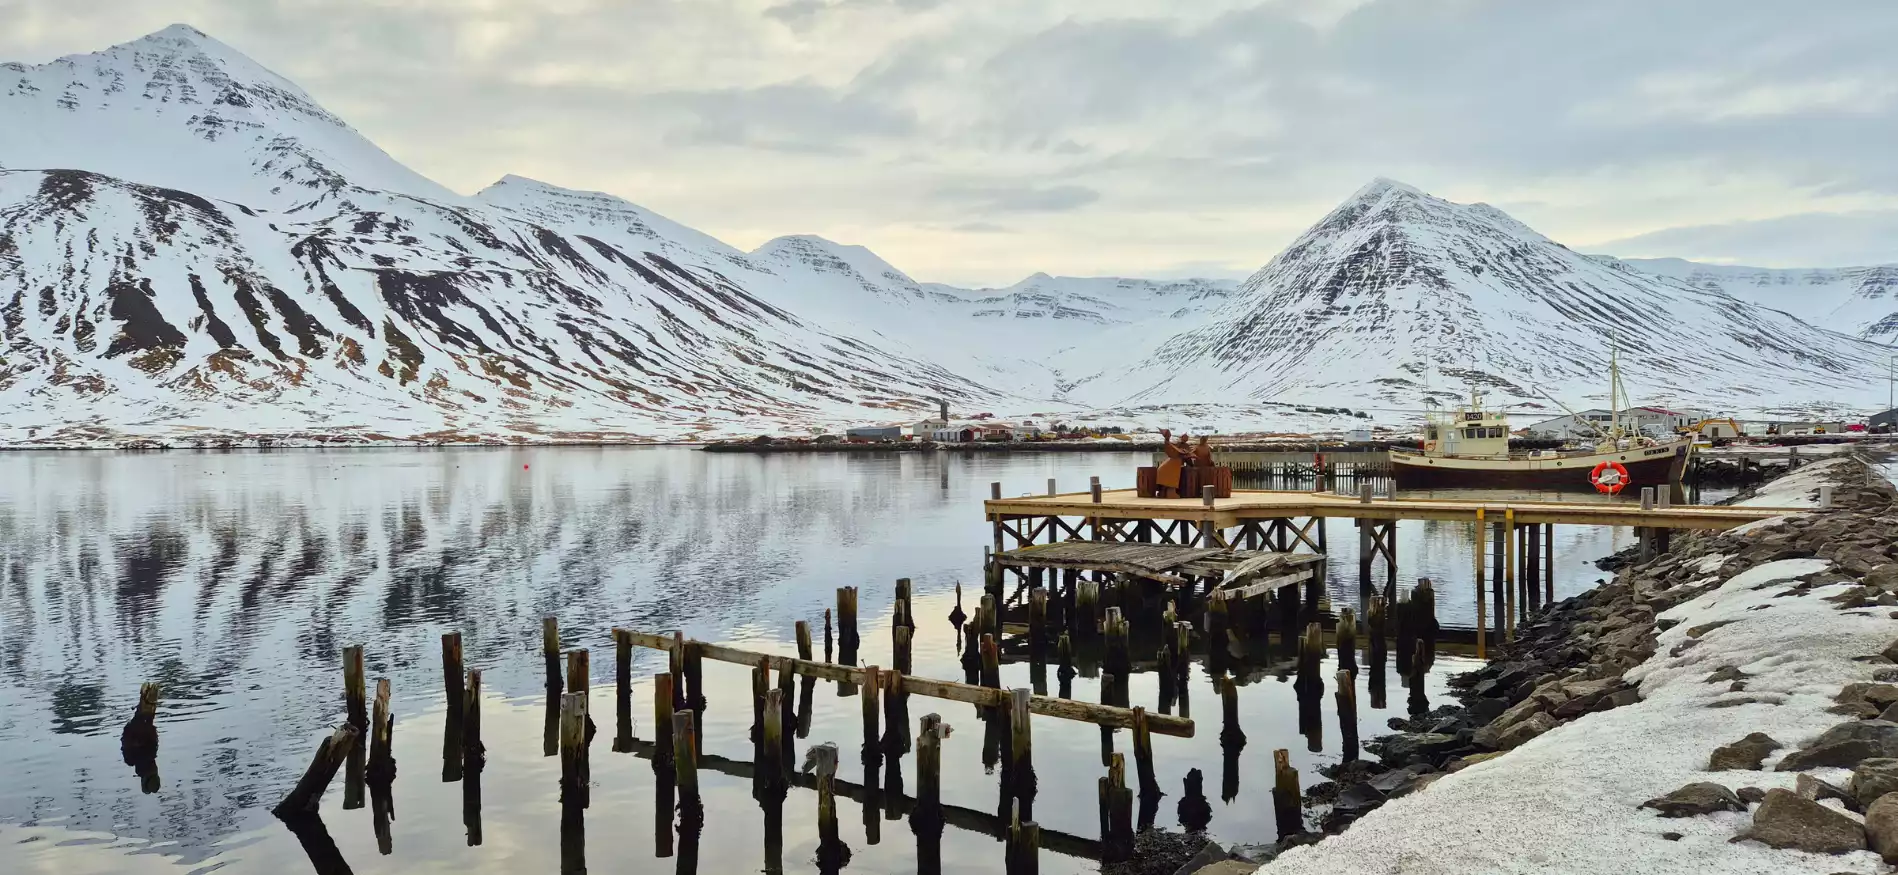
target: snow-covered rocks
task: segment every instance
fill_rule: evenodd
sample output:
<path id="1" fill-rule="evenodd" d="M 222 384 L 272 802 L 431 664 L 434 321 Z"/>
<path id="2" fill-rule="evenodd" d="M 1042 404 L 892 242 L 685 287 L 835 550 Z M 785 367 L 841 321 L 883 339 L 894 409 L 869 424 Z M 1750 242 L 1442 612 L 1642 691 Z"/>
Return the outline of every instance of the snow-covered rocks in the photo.
<path id="1" fill-rule="evenodd" d="M 1769 791 L 1754 813 L 1751 825 L 1741 837 L 1760 842 L 1772 848 L 1797 850 L 1820 854 L 1841 854 L 1864 849 L 1866 845 L 1866 833 L 1862 824 L 1848 816 L 1789 790 L 1775 788 Z"/>

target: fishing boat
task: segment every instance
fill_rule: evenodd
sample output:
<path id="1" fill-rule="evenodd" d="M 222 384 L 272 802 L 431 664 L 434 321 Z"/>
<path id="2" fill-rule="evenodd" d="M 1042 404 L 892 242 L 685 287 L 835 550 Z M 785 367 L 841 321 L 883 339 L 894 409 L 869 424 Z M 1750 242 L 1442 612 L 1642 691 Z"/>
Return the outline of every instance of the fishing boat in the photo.
<path id="1" fill-rule="evenodd" d="M 1546 490 L 1619 491 L 1647 486 L 1666 487 L 1681 482 L 1694 448 L 1691 435 L 1659 440 L 1624 428 L 1620 415 L 1622 395 L 1617 362 L 1611 355 L 1610 420 L 1606 428 L 1597 426 L 1597 440 L 1591 445 L 1544 450 L 1511 451 L 1506 416 L 1483 406 L 1483 392 L 1472 389 L 1470 404 L 1460 406 L 1452 413 L 1433 413 L 1428 416 L 1420 450 L 1391 450 L 1389 456 L 1397 489 L 1464 488 L 1504 488 Z"/>

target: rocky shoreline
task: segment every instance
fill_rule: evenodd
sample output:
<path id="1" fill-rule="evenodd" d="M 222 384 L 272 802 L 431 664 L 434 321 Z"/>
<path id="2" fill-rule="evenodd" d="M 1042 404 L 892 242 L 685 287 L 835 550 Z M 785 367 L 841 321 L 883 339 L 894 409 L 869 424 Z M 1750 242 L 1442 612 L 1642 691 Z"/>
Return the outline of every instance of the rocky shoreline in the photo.
<path id="1" fill-rule="evenodd" d="M 1499 648 L 1488 665 L 1449 680 L 1459 702 L 1413 718 L 1391 718 L 1392 734 L 1367 741 L 1363 747 L 1376 758 L 1322 769 L 1330 781 L 1310 788 L 1307 798 L 1330 806 L 1318 820 L 1319 832 L 1289 837 L 1272 846 L 1235 848 L 1217 868 L 1201 859 L 1177 872 L 1242 873 L 1264 864 L 1264 871 L 1426 871 L 1430 867 L 1368 865 L 1342 845 L 1360 820 L 1407 796 L 1423 807 L 1440 793 L 1423 791 L 1466 769 L 1508 770 L 1513 751 L 1586 717 L 1643 702 L 1644 680 L 1697 657 L 1692 652 L 1736 619 L 1689 623 L 1676 615 L 1756 576 L 1753 590 L 1782 586 L 1781 599 L 1823 592 L 1827 610 L 1877 615 L 1890 640 L 1898 637 L 1898 490 L 1855 456 L 1810 465 L 1772 485 L 1766 504 L 1816 506 L 1819 485 L 1831 485 L 1834 505 L 1825 511 L 1774 518 L 1731 531 L 1677 536 L 1672 550 L 1648 562 L 1623 564 L 1613 580 L 1550 606 L 1521 625 L 1517 639 Z M 1898 644 L 1858 655 L 1864 678 L 1822 690 L 1836 723 L 1800 747 L 1749 727 L 1747 709 L 1783 705 L 1791 698 L 1785 691 L 1755 689 L 1748 664 L 1722 664 L 1693 678 L 1721 695 L 1704 706 L 1732 717 L 1730 735 L 1707 741 L 1699 770 L 1757 769 L 1776 752 L 1786 787 L 1737 786 L 1702 779 L 1646 800 L 1647 810 L 1668 818 L 1718 811 L 1750 821 L 1734 825 L 1732 842 L 1753 840 L 1768 847 L 1847 852 L 1869 847 L 1898 862 L 1898 793 L 1898 758 L 1898 721 Z M 1412 813 L 1416 806 L 1392 805 L 1369 822 Z M 1656 829 L 1660 841 L 1676 841 L 1680 832 Z M 1865 812 L 1862 824 L 1839 810 Z M 1831 768 L 1830 774 L 1805 774 L 1811 768 Z"/>

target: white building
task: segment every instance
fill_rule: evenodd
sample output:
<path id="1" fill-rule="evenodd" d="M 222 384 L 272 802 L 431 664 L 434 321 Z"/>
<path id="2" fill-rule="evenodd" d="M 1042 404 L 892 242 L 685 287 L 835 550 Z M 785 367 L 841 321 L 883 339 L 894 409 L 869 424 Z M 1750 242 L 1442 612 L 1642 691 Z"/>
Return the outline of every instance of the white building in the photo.
<path id="1" fill-rule="evenodd" d="M 1531 424 L 1525 430 L 1528 437 L 1548 439 L 1588 439 L 1598 436 L 1598 430 L 1607 430 L 1612 418 L 1609 409 L 1593 408 Z M 1659 437 L 1667 437 L 1698 422 L 1704 415 L 1698 412 L 1673 410 L 1659 407 L 1638 407 L 1621 411 L 1619 417 L 1622 428 Z"/>

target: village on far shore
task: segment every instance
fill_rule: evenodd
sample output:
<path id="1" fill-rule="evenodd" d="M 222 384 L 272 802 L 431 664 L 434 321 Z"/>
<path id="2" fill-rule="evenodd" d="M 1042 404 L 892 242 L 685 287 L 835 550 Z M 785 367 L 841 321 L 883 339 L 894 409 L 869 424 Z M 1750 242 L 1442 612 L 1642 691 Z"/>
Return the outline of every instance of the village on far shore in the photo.
<path id="1" fill-rule="evenodd" d="M 801 446 L 920 444 L 947 445 L 978 444 L 1098 444 L 1103 449 L 1148 447 L 1161 441 L 1160 431 L 1134 423 L 1104 424 L 1082 416 L 1007 419 L 986 411 L 953 418 L 946 403 L 941 403 L 936 417 L 917 420 L 871 423 L 847 427 L 841 434 L 815 427 L 805 435 L 760 435 L 748 440 L 717 443 L 722 448 L 793 448 Z M 1753 438 L 1806 437 L 1848 440 L 1856 436 L 1891 434 L 1898 426 L 1898 407 L 1860 419 L 1800 420 L 1741 419 L 1721 413 L 1643 405 L 1615 412 L 1605 408 L 1591 408 L 1537 421 L 1509 431 L 1512 439 L 1546 442 L 1583 441 L 1593 438 L 1618 415 L 1621 428 L 1660 439 L 1688 433 L 1714 444 Z M 1171 430 L 1174 434 L 1207 435 L 1213 444 L 1327 441 L 1335 443 L 1414 442 L 1422 424 L 1418 422 L 1401 426 L 1362 424 L 1348 428 L 1302 432 L 1276 431 L 1235 431 L 1196 427 L 1187 421 Z M 1367 418 L 1368 414 L 1339 410 L 1348 417 Z"/>

